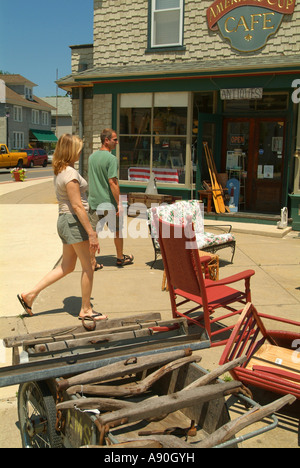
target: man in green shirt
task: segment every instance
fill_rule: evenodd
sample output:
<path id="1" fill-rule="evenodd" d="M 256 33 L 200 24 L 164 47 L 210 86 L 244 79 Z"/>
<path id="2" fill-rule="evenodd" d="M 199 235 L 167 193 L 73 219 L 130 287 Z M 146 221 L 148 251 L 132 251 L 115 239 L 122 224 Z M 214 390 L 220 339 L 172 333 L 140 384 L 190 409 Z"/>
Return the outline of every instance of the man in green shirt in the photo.
<path id="1" fill-rule="evenodd" d="M 120 197 L 120 190 L 118 178 L 118 160 L 111 152 L 115 149 L 118 143 L 117 133 L 111 129 L 105 129 L 101 134 L 101 145 L 100 150 L 95 151 L 89 158 L 88 174 L 89 184 L 89 203 L 93 226 L 95 227 L 100 220 L 100 231 L 104 226 L 106 222 L 110 231 L 114 232 L 114 241 L 116 249 L 117 259 L 117 266 L 121 267 L 133 263 L 134 255 L 124 255 L 123 251 L 122 220 L 124 215 L 123 210 L 122 201 Z M 95 270 L 100 268 L 94 260 Z"/>

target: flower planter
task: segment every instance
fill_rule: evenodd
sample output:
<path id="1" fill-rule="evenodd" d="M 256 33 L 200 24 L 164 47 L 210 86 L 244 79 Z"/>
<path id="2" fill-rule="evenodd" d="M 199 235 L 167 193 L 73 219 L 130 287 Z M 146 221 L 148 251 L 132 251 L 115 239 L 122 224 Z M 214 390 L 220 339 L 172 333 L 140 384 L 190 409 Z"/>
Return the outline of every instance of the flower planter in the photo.
<path id="1" fill-rule="evenodd" d="M 20 168 L 15 168 L 10 171 L 13 179 L 18 182 L 23 182 L 25 180 L 26 176 L 26 169 Z"/>
<path id="2" fill-rule="evenodd" d="M 16 180 L 14 181 L 20 182 L 22 181 L 20 177 L 20 174 L 18 172 L 14 172 L 13 175 L 14 179 Z"/>

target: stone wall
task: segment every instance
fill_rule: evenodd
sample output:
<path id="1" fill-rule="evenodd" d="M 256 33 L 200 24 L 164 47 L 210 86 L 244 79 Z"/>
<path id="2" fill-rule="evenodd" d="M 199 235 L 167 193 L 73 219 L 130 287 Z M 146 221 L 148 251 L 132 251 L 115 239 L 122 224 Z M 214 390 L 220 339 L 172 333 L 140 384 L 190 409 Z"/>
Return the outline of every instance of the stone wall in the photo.
<path id="1" fill-rule="evenodd" d="M 84 137 L 83 160 L 83 177 L 87 178 L 87 174 L 88 158 L 96 149 L 100 147 L 101 142 L 100 137 L 101 131 L 105 128 L 110 128 L 112 120 L 112 99 L 111 95 L 96 95 L 91 99 L 83 98 L 83 115 Z M 79 135 L 79 99 L 73 99 L 73 133 Z"/>
<path id="2" fill-rule="evenodd" d="M 201 60 L 202 62 L 214 60 L 226 61 L 226 59 L 238 59 L 238 66 L 243 67 L 243 59 L 251 57 L 291 55 L 299 53 L 300 45 L 300 3 L 296 2 L 295 11 L 292 17 L 285 16 L 277 34 L 270 37 L 265 47 L 255 52 L 245 54 L 232 49 L 229 43 L 223 39 L 220 33 L 209 30 L 206 18 L 206 11 L 212 4 L 212 0 L 185 0 L 184 39 L 184 50 L 156 51 L 147 51 L 148 45 L 148 0 L 94 0 L 94 45 L 71 46 L 72 54 L 72 73 L 83 71 L 83 67 L 91 68 L 123 66 L 128 65 L 163 64 L 185 62 Z M 88 156 L 100 146 L 100 134 L 102 129 L 112 125 L 112 95 L 96 95 L 84 100 L 84 176 L 86 176 Z M 73 98 L 73 132 L 78 134 L 79 128 L 78 122 L 79 100 Z"/>
<path id="3" fill-rule="evenodd" d="M 244 57 L 258 56 L 278 56 L 278 54 L 291 55 L 299 53 L 300 45 L 300 3 L 296 2 L 295 10 L 292 18 L 288 15 L 284 16 L 283 21 L 277 33 L 270 37 L 265 47 L 256 52 L 244 54 L 232 49 L 229 43 L 223 39 L 219 32 L 209 30 L 206 18 L 206 12 L 213 2 L 205 0 L 185 0 L 184 41 L 185 51 L 154 52 L 145 53 L 148 46 L 147 40 L 148 36 L 148 0 L 94 0 L 94 67 L 105 66 L 115 66 L 129 64 L 163 63 L 202 60 L 223 60 L 227 58 L 238 58 L 241 65 Z"/>
<path id="4" fill-rule="evenodd" d="M 88 45 L 75 46 L 71 46 L 71 60 L 72 64 L 71 69 L 72 69 L 72 73 L 76 73 L 82 71 L 86 69 L 93 68 L 94 61 L 93 60 L 93 45 L 87 44 Z"/>

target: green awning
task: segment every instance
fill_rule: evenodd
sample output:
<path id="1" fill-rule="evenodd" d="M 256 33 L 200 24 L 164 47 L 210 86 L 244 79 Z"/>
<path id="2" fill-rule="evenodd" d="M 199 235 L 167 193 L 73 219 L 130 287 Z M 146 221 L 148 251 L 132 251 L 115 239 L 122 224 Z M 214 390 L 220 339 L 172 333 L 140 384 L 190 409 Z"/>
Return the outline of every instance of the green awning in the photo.
<path id="1" fill-rule="evenodd" d="M 33 130 L 32 129 L 30 130 L 37 141 L 44 142 L 57 142 L 58 140 L 54 133 L 51 131 Z"/>

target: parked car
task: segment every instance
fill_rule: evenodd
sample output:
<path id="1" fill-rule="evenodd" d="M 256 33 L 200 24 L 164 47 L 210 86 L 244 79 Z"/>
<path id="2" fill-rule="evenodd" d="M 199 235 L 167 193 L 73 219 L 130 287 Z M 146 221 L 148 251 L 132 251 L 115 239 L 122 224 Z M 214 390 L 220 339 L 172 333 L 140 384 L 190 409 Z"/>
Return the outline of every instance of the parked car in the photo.
<path id="1" fill-rule="evenodd" d="M 48 164 L 52 164 L 54 152 L 54 149 L 52 152 L 51 150 L 48 154 Z"/>
<path id="2" fill-rule="evenodd" d="M 5 143 L 0 143 L 0 167 L 10 168 L 15 166 L 19 167 L 23 167 L 27 163 L 27 159 L 28 157 L 26 152 L 10 152 L 8 148 Z"/>
<path id="3" fill-rule="evenodd" d="M 45 150 L 43 149 L 37 148 L 33 148 L 31 149 L 27 149 L 21 150 L 26 152 L 28 156 L 28 160 L 27 167 L 32 167 L 40 165 L 44 167 L 46 167 L 48 162 L 48 156 Z"/>

